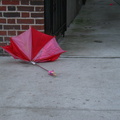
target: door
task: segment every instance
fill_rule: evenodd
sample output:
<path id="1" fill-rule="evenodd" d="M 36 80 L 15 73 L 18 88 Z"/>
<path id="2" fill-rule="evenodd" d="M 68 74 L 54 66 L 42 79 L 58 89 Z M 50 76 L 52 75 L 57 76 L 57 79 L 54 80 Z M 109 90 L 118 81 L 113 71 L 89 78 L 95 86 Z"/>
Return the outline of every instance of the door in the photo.
<path id="1" fill-rule="evenodd" d="M 48 34 L 58 36 L 62 34 L 63 36 L 64 34 L 64 33 L 66 30 L 66 3 L 67 5 L 66 0 L 45 0 L 45 33 Z"/>

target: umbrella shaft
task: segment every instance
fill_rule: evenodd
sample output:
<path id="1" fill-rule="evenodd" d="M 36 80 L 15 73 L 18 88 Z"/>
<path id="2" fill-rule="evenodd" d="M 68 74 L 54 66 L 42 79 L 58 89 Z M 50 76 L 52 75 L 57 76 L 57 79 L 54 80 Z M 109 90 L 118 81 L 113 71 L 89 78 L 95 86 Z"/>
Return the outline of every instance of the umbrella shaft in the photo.
<path id="1" fill-rule="evenodd" d="M 49 71 L 48 70 L 37 64 L 36 63 L 37 66 L 45 70 L 45 71 Z"/>
<path id="2" fill-rule="evenodd" d="M 43 69 L 48 72 L 50 70 L 48 70 L 41 66 L 37 64 L 33 61 L 31 61 L 32 64 L 37 66 Z"/>

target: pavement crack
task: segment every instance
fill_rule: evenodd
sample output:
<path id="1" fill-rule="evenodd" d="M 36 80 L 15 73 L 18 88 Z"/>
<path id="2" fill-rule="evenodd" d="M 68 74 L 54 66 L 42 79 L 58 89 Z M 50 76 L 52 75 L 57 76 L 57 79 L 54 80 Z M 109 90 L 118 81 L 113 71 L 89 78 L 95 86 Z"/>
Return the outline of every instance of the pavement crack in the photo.
<path id="1" fill-rule="evenodd" d="M 61 58 L 81 58 L 94 59 L 120 59 L 120 57 L 88 57 L 76 56 L 61 56 Z"/>
<path id="2" fill-rule="evenodd" d="M 65 107 L 67 108 L 61 107 L 24 107 L 10 106 L 2 106 L 4 107 L 0 107 L 0 109 L 17 109 L 21 110 L 19 109 L 33 110 L 45 110 L 52 111 L 50 110 L 54 111 L 58 110 L 56 111 L 87 111 L 90 112 L 88 111 L 100 112 L 98 111 L 105 112 L 120 112 L 120 109 L 94 109 L 86 108 L 82 109 L 84 108 L 80 108 L 72 107 L 74 108 L 70 107 L 71 108 L 67 107 L 69 108 Z"/>

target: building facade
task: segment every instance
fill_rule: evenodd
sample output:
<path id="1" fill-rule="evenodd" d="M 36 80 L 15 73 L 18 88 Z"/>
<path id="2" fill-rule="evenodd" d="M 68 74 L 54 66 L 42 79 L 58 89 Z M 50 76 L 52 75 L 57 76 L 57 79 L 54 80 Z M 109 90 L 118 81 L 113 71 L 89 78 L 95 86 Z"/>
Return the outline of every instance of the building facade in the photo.
<path id="1" fill-rule="evenodd" d="M 64 34 L 65 30 L 66 32 L 67 27 L 77 14 L 82 4 L 84 4 L 85 0 L 0 0 L 0 46 L 3 46 L 9 44 L 10 37 L 15 36 L 16 36 L 27 30 L 31 26 L 40 31 L 51 35 L 55 35 Z M 6 54 L 5 53 L 1 48 L 0 50 L 0 55 Z M 71 8 L 71 4 L 74 9 L 75 12 L 73 14 Z M 71 10 L 71 14 L 70 11 L 70 9 Z"/>

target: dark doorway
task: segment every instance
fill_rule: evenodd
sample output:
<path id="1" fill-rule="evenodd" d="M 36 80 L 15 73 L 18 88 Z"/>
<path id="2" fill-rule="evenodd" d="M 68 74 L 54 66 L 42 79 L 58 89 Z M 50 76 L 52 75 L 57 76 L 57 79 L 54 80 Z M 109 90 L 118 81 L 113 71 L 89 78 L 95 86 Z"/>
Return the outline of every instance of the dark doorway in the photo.
<path id="1" fill-rule="evenodd" d="M 48 34 L 58 36 L 62 34 L 63 36 L 64 34 L 64 33 L 66 30 L 66 6 L 67 2 L 66 1 L 68 0 L 44 0 L 45 10 L 45 33 Z"/>

